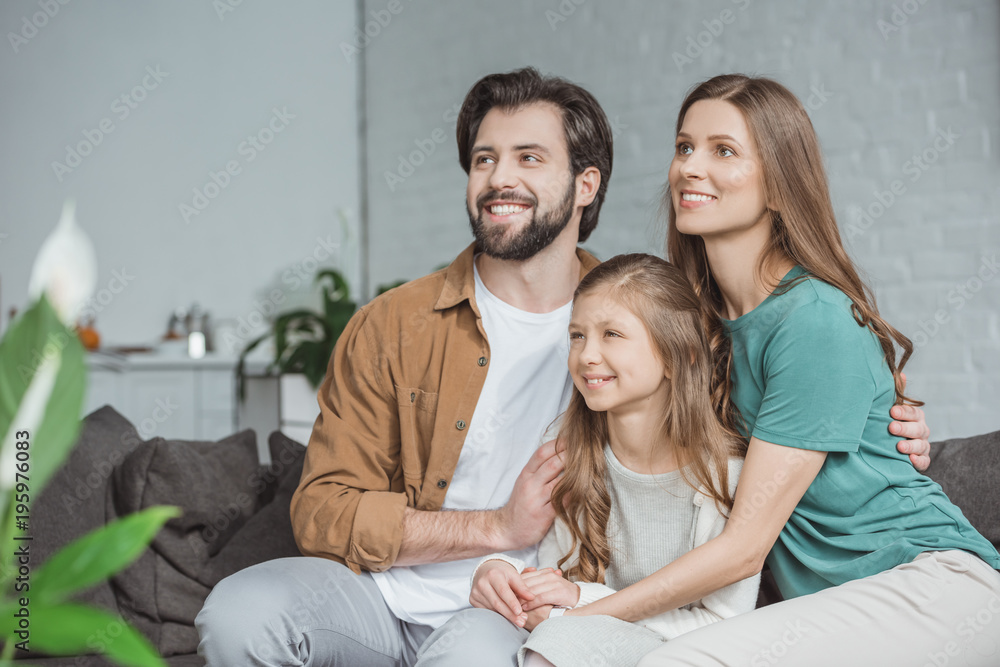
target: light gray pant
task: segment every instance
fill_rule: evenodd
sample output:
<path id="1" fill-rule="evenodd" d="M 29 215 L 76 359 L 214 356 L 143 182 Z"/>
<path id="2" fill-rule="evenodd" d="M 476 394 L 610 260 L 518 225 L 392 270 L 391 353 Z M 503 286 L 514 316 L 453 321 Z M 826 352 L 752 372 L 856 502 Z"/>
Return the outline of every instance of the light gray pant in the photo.
<path id="1" fill-rule="evenodd" d="M 1000 664 L 1000 574 L 974 555 L 961 551 L 925 552 L 912 561 L 882 573 L 763 608 L 692 631 L 664 644 L 641 660 L 638 667 L 678 666 L 821 667 L 995 667 Z"/>
<path id="2" fill-rule="evenodd" d="M 344 667 L 464 667 L 474 662 L 479 667 L 507 667 L 516 663 L 514 657 L 527 635 L 494 612 L 472 609 L 460 613 L 432 634 L 432 627 L 399 621 L 386 605 L 376 584 L 368 573 L 356 575 L 343 565 L 326 559 L 301 557 L 281 559 L 258 564 L 226 578 L 215 587 L 195 621 L 201 638 L 198 651 L 211 667 L 339 666 Z"/>

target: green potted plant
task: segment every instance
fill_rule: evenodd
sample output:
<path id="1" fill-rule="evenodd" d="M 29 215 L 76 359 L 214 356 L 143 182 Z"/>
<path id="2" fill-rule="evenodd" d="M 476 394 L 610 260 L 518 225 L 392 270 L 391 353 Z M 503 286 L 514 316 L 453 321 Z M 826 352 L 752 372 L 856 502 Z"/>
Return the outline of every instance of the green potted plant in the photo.
<path id="1" fill-rule="evenodd" d="M 272 323 L 270 331 L 251 341 L 241 352 L 237 368 L 237 374 L 240 400 L 244 399 L 245 363 L 246 356 L 265 341 L 274 338 L 274 359 L 268 366 L 268 371 L 283 374 L 303 374 L 315 390 L 324 378 L 328 363 L 336 343 L 351 317 L 357 309 L 357 305 L 350 297 L 348 284 L 342 274 L 333 268 L 317 272 L 313 282 L 322 287 L 322 310 L 298 309 L 279 314 Z"/>
<path id="2" fill-rule="evenodd" d="M 71 328 L 96 284 L 96 263 L 92 244 L 75 222 L 72 205 L 67 204 L 57 230 L 46 239 L 35 263 L 29 287 L 31 302 L 25 312 L 11 324 L 0 342 L 0 639 L 4 644 L 0 657 L 0 665 L 10 665 L 15 649 L 59 656 L 81 655 L 94 652 L 92 636 L 113 624 L 123 629 L 114 642 L 102 643 L 100 649 L 115 665 L 152 666 L 166 665 L 148 640 L 114 613 L 73 602 L 70 597 L 118 572 L 140 555 L 165 522 L 180 512 L 175 507 L 155 507 L 118 519 L 69 544 L 40 566 L 31 559 L 32 503 L 67 456 L 78 436 L 86 373 L 83 345 Z"/>

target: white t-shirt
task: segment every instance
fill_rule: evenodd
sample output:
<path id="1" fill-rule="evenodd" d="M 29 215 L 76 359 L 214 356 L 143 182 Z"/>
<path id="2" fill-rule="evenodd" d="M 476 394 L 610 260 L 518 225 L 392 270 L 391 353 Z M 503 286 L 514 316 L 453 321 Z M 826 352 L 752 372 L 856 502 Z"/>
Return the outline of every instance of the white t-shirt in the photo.
<path id="1" fill-rule="evenodd" d="M 573 387 L 567 368 L 569 346 L 568 329 L 572 304 L 568 303 L 552 312 L 539 314 L 522 311 L 502 301 L 487 290 L 476 269 L 475 274 L 475 294 L 490 348 L 490 360 L 485 383 L 475 409 L 442 510 L 478 510 L 500 508 L 508 502 L 517 477 L 535 450 L 544 442 L 542 437 L 550 423 L 566 409 Z M 481 557 L 406 567 L 395 566 L 384 572 L 372 574 L 389 608 L 403 621 L 438 627 L 459 610 L 469 607 L 470 577 Z M 532 566 L 537 564 L 537 547 L 509 553 Z"/>

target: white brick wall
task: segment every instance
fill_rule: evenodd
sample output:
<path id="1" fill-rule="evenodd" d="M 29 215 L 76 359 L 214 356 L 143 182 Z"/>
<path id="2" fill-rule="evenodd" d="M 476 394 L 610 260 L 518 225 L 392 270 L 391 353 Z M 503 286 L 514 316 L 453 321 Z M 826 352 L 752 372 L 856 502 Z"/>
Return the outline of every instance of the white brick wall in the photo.
<path id="1" fill-rule="evenodd" d="M 876 291 L 883 316 L 921 344 L 907 368 L 913 394 L 927 401 L 928 420 L 937 439 L 1000 429 L 1000 276 L 977 284 L 974 279 L 984 259 L 1000 252 L 1000 39 L 1000 4 L 995 0 L 887 0 L 820 3 L 711 0 L 699 3 L 578 0 L 439 0 L 433 3 L 399 0 L 402 9 L 365 48 L 369 130 L 370 284 L 421 275 L 456 254 L 470 239 L 463 207 L 465 177 L 456 160 L 453 108 L 478 76 L 530 64 L 574 80 L 593 92 L 619 127 L 615 167 L 601 223 L 587 246 L 603 258 L 623 251 L 661 251 L 665 225 L 657 217 L 657 199 L 672 153 L 672 124 L 685 91 L 699 81 L 722 72 L 743 71 L 776 77 L 806 101 L 825 149 L 835 205 L 845 231 L 855 208 L 869 209 L 897 179 L 905 190 L 848 245 Z M 384 177 L 437 129 L 447 136 L 404 180 L 389 187 Z M 942 152 L 933 148 L 937 131 L 950 129 L 959 136 Z M 707 46 L 680 67 L 674 59 L 699 38 Z M 366 18 L 387 8 L 389 0 L 366 0 Z M 921 170 L 912 158 L 926 150 L 934 161 Z M 970 281 L 967 297 L 956 290 Z M 931 324 L 939 313 L 944 324 Z"/>

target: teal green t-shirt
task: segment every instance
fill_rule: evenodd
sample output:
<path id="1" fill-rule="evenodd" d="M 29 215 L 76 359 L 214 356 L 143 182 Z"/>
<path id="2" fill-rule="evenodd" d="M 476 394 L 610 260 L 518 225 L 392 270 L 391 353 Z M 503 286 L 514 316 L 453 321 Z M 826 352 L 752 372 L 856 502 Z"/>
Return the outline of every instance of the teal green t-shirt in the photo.
<path id="1" fill-rule="evenodd" d="M 926 551 L 960 549 L 975 553 L 996 569 L 1000 569 L 1000 554 L 980 535 L 934 481 L 916 471 L 907 457 L 896 450 L 898 439 L 887 432 L 895 396 L 894 383 L 878 340 L 869 329 L 859 326 L 852 315 L 850 299 L 839 290 L 818 279 L 804 279 L 783 294 L 772 294 L 753 311 L 726 323 L 733 345 L 733 399 L 747 424 L 745 436 L 788 447 L 828 452 L 826 461 L 785 525 L 767 560 L 783 595 L 788 599 L 891 569 Z M 797 266 L 785 276 L 782 286 L 806 272 Z"/>

